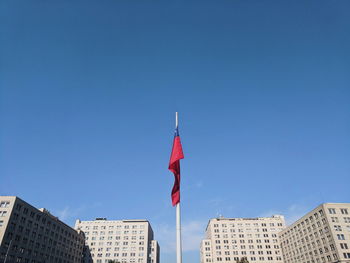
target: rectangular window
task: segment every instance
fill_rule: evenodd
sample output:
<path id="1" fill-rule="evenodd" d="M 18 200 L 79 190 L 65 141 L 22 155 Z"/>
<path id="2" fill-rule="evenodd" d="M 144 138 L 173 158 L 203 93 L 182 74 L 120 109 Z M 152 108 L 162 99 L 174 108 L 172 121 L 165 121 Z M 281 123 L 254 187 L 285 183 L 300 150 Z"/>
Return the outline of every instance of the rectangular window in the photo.
<path id="1" fill-rule="evenodd" d="M 336 212 L 334 208 L 330 208 L 328 209 L 329 213 L 330 214 L 336 214 Z"/>
<path id="2" fill-rule="evenodd" d="M 348 249 L 348 247 L 347 243 L 340 243 L 341 248 L 344 249 Z"/>
<path id="3" fill-rule="evenodd" d="M 341 226 L 339 225 L 334 225 L 335 231 L 342 231 Z"/>
<path id="4" fill-rule="evenodd" d="M 347 215 L 348 214 L 348 210 L 344 208 L 340 209 L 342 214 L 346 214 Z"/>
<path id="5" fill-rule="evenodd" d="M 0 211 L 0 217 L 5 217 L 5 216 L 7 213 L 7 211 Z"/>
<path id="6" fill-rule="evenodd" d="M 2 201 L 0 204 L 1 209 L 2 208 L 5 208 L 9 206 L 10 202 L 6 201 Z"/>
<path id="7" fill-rule="evenodd" d="M 342 234 L 337 234 L 338 241 L 339 240 L 345 240 L 345 236 Z"/>

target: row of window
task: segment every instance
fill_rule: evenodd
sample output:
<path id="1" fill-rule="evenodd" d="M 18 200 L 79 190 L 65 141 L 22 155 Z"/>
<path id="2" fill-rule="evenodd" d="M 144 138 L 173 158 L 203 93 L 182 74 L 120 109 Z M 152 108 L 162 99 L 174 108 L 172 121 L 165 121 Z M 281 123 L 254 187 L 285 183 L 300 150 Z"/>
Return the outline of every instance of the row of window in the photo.
<path id="1" fill-rule="evenodd" d="M 231 258 L 232 257 L 227 257 L 221 258 L 223 257 L 217 257 L 216 260 L 217 261 L 221 262 L 222 261 L 232 262 L 232 260 L 234 261 L 238 261 L 239 259 L 239 257 L 235 257 Z M 261 261 L 265 261 L 265 257 L 250 257 L 249 260 L 252 261 L 257 261 L 257 260 Z M 266 260 L 271 261 L 275 260 L 278 261 L 282 261 L 282 257 L 276 257 L 275 259 L 272 257 L 266 257 Z M 206 259 L 206 262 L 211 262 L 211 260 L 210 259 Z"/>
<path id="2" fill-rule="evenodd" d="M 128 251 L 136 251 L 136 247 L 122 246 L 124 247 L 114 247 L 114 251 L 121 251 L 119 250 Z M 98 248 L 93 247 L 89 249 L 91 250 L 89 251 L 97 251 L 102 252 L 104 249 L 102 247 L 98 247 Z M 138 247 L 139 252 L 140 251 L 144 251 L 145 249 L 145 247 Z M 108 251 L 112 251 L 112 247 L 108 247 L 104 250 Z"/>
<path id="3" fill-rule="evenodd" d="M 223 238 L 229 238 L 233 239 L 242 238 L 246 238 L 250 239 L 254 238 L 262 238 L 262 237 L 266 238 L 270 237 L 275 238 L 277 238 L 277 234 L 271 234 L 271 236 L 268 236 L 270 235 L 266 233 L 264 234 L 255 234 L 253 238 L 253 235 L 251 234 L 221 234 L 223 235 L 218 234 L 214 234 L 214 238 L 216 239 Z"/>
<path id="4" fill-rule="evenodd" d="M 264 232 L 275 232 L 277 233 L 283 230 L 285 228 L 269 228 L 271 229 L 265 228 L 245 228 L 247 229 L 239 228 L 225 228 L 223 229 L 214 229 L 213 233 L 247 233 L 251 232 L 255 233 Z"/>
<path id="5" fill-rule="evenodd" d="M 257 227 L 262 226 L 260 227 L 265 227 L 269 226 L 272 227 L 277 226 L 281 226 L 282 228 L 283 224 L 281 223 L 268 223 L 270 224 L 264 223 L 245 223 L 246 224 L 240 223 L 235 224 L 231 223 L 229 224 L 223 223 L 221 226 L 223 228 L 228 228 L 226 227 L 232 228 L 238 226 L 236 227 L 241 227 L 243 226 L 248 227 L 252 226 Z M 214 224 L 213 226 L 214 228 L 218 228 L 220 225 L 219 224 Z"/>
<path id="6" fill-rule="evenodd" d="M 131 254 L 125 253 L 105 253 L 103 256 L 103 253 L 100 253 L 96 254 L 96 257 L 129 257 L 127 256 L 132 257 L 144 257 L 145 253 L 142 252 L 137 254 L 135 253 L 129 253 Z M 92 257 L 95 257 L 95 254 L 91 254 Z"/>
<path id="7" fill-rule="evenodd" d="M 91 230 L 89 229 L 96 230 L 104 230 L 109 229 L 107 230 L 118 229 L 137 229 L 137 228 L 141 229 L 145 229 L 145 225 L 116 225 L 102 226 L 98 226 L 94 225 L 96 226 L 88 226 L 80 227 L 86 230 Z"/>
<path id="8" fill-rule="evenodd" d="M 222 251 L 216 251 L 215 255 L 231 255 L 229 254 L 236 255 L 254 255 L 258 254 L 259 255 L 265 255 L 263 254 L 271 255 L 273 254 L 280 255 L 281 253 L 280 251 L 276 250 L 274 254 L 273 252 L 274 251 L 265 251 L 260 250 L 256 251 Z"/>
<path id="9" fill-rule="evenodd" d="M 341 214 L 345 214 L 345 215 L 349 214 L 348 211 L 348 209 L 346 208 L 341 208 L 339 209 L 341 213 Z M 337 209 L 335 208 L 328 208 L 329 215 L 330 214 L 336 214 Z"/>
<path id="10" fill-rule="evenodd" d="M 112 246 L 112 242 L 103 242 L 95 243 L 97 242 L 92 242 L 91 241 L 90 246 L 104 246 L 104 245 L 108 246 Z M 114 244 L 115 246 L 119 246 L 123 244 L 128 244 L 128 242 L 124 243 L 126 242 L 120 243 L 122 242 L 115 242 Z M 142 246 L 146 244 L 145 243 L 144 241 L 140 241 L 139 243 L 138 241 L 138 245 Z M 133 241 L 131 241 L 130 244 L 133 245 L 137 245 L 137 242 Z"/>
<path id="11" fill-rule="evenodd" d="M 305 258 L 304 255 L 297 256 L 290 259 L 289 258 L 285 258 L 285 262 L 287 263 L 298 262 L 315 263 L 318 263 L 323 262 L 321 263 L 330 262 L 337 262 L 339 261 L 335 261 L 338 259 L 337 254 L 334 253 L 332 256 L 333 256 L 333 260 L 332 257 L 329 255 L 328 254 L 325 258 L 324 256 L 311 258 L 309 260 L 309 255 L 306 254 Z"/>
<path id="12" fill-rule="evenodd" d="M 88 236 L 84 239 L 86 240 L 90 240 L 91 237 L 91 240 L 114 240 L 112 239 L 118 240 L 122 240 L 120 236 L 115 236 L 115 238 L 112 237 L 114 236 L 100 236 L 98 237 L 94 236 L 90 237 Z M 131 236 L 130 240 L 135 240 L 140 239 L 138 240 L 143 240 L 146 238 L 143 236 L 139 236 L 138 238 L 135 236 Z M 128 236 L 124 236 L 123 240 L 129 240 L 129 237 Z"/>
<path id="13" fill-rule="evenodd" d="M 234 244 L 239 242 L 240 243 L 246 243 L 247 240 L 247 243 L 254 243 L 254 242 L 258 243 L 262 243 L 262 239 L 247 239 L 249 240 L 243 239 L 239 239 L 235 238 L 237 239 L 225 239 L 224 238 L 223 243 L 229 243 L 230 241 Z M 277 243 L 279 241 L 275 238 L 271 239 L 264 239 L 266 244 L 270 242 L 266 240 L 272 240 L 273 243 Z M 216 244 L 220 244 L 221 242 L 221 240 L 217 239 L 215 241 Z M 244 235 L 243 235 L 238 238 L 244 238 Z M 220 236 L 215 236 L 215 238 L 220 238 Z"/>
<path id="14" fill-rule="evenodd" d="M 117 262 L 126 263 L 142 263 L 144 262 L 143 258 L 138 258 L 137 262 L 135 258 L 131 258 L 130 260 L 125 258 L 122 258 L 121 261 L 117 261 Z M 116 259 L 106 259 L 103 261 L 102 259 L 98 259 L 97 258 L 96 263 L 108 263 L 111 261 L 109 260 L 114 260 Z M 153 259 L 151 261 L 152 263 L 154 262 Z"/>
<path id="15" fill-rule="evenodd" d="M 118 251 L 122 250 L 124 251 L 128 250 L 133 251 L 139 250 L 140 251 L 144 251 L 145 249 L 145 247 L 137 247 L 139 248 L 132 246 L 130 247 L 105 247 L 107 248 L 99 247 L 92 247 L 91 246 L 90 251 L 94 251 L 103 252 L 104 250 L 108 252 L 111 251 Z M 151 250 L 154 251 L 154 249 Z"/>
<path id="16" fill-rule="evenodd" d="M 223 244 L 238 244 L 236 243 L 245 244 L 246 242 L 246 240 L 242 239 L 240 240 L 223 240 Z M 259 239 L 254 241 L 259 244 L 264 243 L 278 243 L 278 240 L 276 239 L 271 239 L 273 240 L 268 239 L 264 239 L 264 240 Z M 247 240 L 248 245 L 249 244 L 253 244 L 254 243 L 253 240 Z M 220 240 L 215 240 L 215 244 L 219 244 L 221 243 Z M 273 242 L 270 242 L 271 241 Z"/>
<path id="17" fill-rule="evenodd" d="M 331 217 L 331 221 L 334 223 L 338 223 L 342 221 L 339 221 L 339 217 Z M 350 217 L 343 217 L 340 219 L 342 219 L 344 223 L 350 223 Z"/>
<path id="18" fill-rule="evenodd" d="M 255 246 L 253 245 L 245 246 L 247 245 L 241 245 L 239 248 L 238 245 L 232 245 L 232 249 L 244 249 L 248 248 L 251 249 L 255 249 Z M 223 245 L 225 246 L 215 246 L 215 249 L 219 250 L 220 249 L 230 249 L 231 246 L 227 245 Z M 264 246 L 262 245 L 257 245 L 256 248 L 259 249 L 264 249 Z M 273 247 L 274 249 L 278 249 L 280 248 L 279 245 L 274 245 Z M 267 249 L 271 249 L 271 245 L 265 245 L 266 250 Z M 205 251 L 210 251 L 211 248 L 209 247 L 205 247 Z"/>
<path id="19" fill-rule="evenodd" d="M 107 235 L 105 234 L 112 235 L 123 235 L 121 234 L 127 235 L 131 234 L 136 235 L 139 233 L 139 234 L 143 234 L 146 232 L 143 230 L 138 230 L 140 231 L 134 230 L 132 231 L 123 231 L 125 232 L 119 231 L 107 231 L 109 232 L 103 231 L 99 231 L 101 232 L 95 231 L 91 231 L 93 232 L 88 231 L 84 232 L 86 234 L 84 235 L 89 235 L 91 233 L 93 235 Z"/>

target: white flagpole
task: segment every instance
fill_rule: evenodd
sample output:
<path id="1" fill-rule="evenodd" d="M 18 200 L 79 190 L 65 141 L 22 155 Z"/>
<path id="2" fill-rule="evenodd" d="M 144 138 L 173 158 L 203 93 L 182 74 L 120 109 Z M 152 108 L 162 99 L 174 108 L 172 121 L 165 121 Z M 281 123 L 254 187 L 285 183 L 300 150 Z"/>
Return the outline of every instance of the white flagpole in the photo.
<path id="1" fill-rule="evenodd" d="M 181 226 L 180 207 L 180 202 L 176 204 L 176 239 L 177 259 L 177 263 L 182 263 L 182 254 L 181 235 Z M 176 128 L 178 128 L 178 112 L 176 112 Z"/>

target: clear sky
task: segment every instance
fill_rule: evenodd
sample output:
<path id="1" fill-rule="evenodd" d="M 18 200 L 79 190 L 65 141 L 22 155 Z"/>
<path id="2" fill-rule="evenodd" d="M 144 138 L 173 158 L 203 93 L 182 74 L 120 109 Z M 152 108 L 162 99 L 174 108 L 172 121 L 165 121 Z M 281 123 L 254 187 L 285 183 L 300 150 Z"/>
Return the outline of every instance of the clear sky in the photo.
<path id="1" fill-rule="evenodd" d="M 175 263 L 175 210 L 171 205 L 170 193 L 174 177 L 167 169 L 173 137 L 175 110 L 180 113 L 180 131 L 185 157 L 182 163 L 182 206 L 184 249 L 184 263 L 199 262 L 199 241 L 203 236 L 208 219 L 221 215 L 228 217 L 252 217 L 283 213 L 289 222 L 323 202 L 350 202 L 350 0 L 326 1 L 257 1 L 244 0 L 194 1 L 40 0 L 25 1 L 3 0 L 0 5 L 0 194 L 17 195 L 37 207 L 45 207 L 73 227 L 76 218 L 91 220 L 97 217 L 112 219 L 149 219 L 161 246 L 161 263 Z"/>

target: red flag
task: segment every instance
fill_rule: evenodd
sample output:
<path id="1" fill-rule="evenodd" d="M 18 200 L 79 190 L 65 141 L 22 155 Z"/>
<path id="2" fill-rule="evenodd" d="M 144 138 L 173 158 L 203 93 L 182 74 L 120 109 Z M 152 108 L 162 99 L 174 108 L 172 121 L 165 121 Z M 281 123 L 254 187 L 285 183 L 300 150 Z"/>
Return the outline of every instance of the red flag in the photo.
<path id="1" fill-rule="evenodd" d="M 182 147 L 179 135 L 178 128 L 176 127 L 172 150 L 168 169 L 173 172 L 175 179 L 175 180 L 171 195 L 172 199 L 172 205 L 174 206 L 180 202 L 180 159 L 183 159 L 184 157 L 182 149 Z"/>

